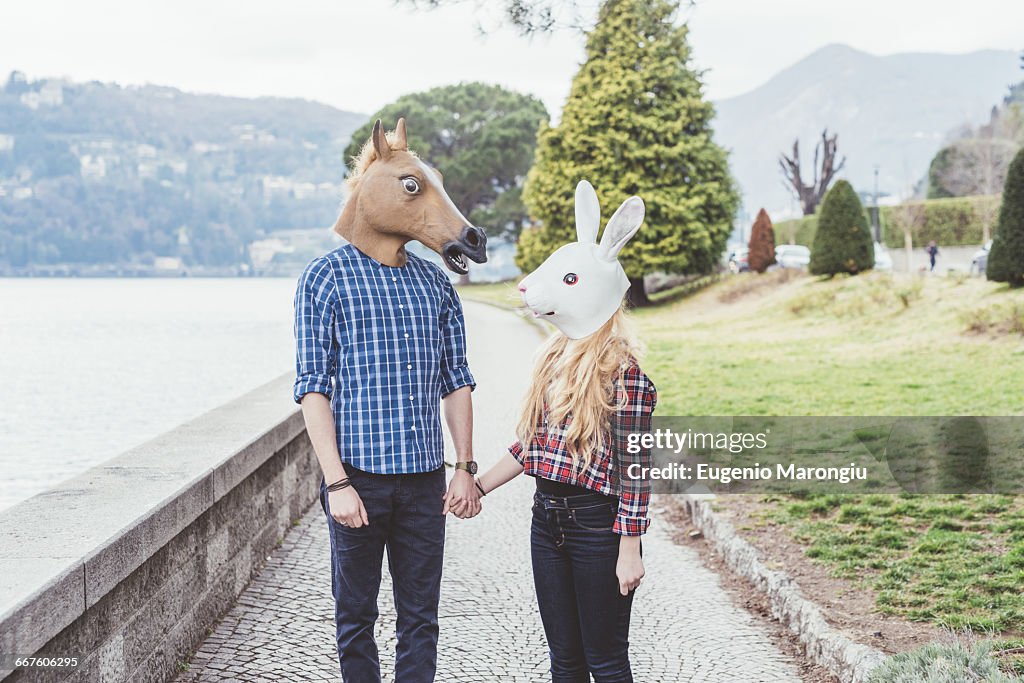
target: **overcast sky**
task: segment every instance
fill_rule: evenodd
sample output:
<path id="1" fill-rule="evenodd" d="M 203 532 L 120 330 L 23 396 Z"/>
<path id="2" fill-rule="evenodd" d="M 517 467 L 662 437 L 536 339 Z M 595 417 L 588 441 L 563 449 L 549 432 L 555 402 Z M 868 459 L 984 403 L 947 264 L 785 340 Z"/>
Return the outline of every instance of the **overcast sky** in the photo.
<path id="1" fill-rule="evenodd" d="M 250 0 L 244 3 L 218 0 L 8 0 L 0 4 L 0 73 L 22 69 L 32 78 L 63 75 L 74 79 L 174 85 L 186 90 L 248 96 L 261 95 L 294 96 L 323 101 L 345 109 L 369 113 L 403 93 L 463 80 L 495 82 L 540 96 L 554 114 L 560 108 L 582 55 L 582 37 L 567 31 L 530 40 L 505 28 L 478 35 L 477 23 L 494 24 L 485 0 L 472 0 L 436 11 L 416 11 L 391 0 Z M 1024 49 L 1024 2 L 1017 0 L 700 0 L 680 16 L 690 22 L 695 65 L 706 70 L 707 94 L 716 99 L 748 91 L 803 56 L 828 43 L 841 42 L 874 54 L 914 51 L 958 53 L 988 48 Z"/>

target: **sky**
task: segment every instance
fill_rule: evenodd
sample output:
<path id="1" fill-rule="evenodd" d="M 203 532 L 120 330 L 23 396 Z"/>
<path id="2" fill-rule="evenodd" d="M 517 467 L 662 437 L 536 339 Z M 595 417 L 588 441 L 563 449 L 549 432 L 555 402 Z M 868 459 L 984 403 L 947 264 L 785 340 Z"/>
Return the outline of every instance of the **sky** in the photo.
<path id="1" fill-rule="evenodd" d="M 538 95 L 556 117 L 583 56 L 583 37 L 570 30 L 527 39 L 498 24 L 493 0 L 465 0 L 437 10 L 414 10 L 408 3 L 391 0 L 251 0 L 244 3 L 219 0 L 19 0 L 0 3 L 0 75 L 17 68 L 33 79 L 52 76 L 133 84 L 154 83 L 192 91 L 247 96 L 269 95 L 305 98 L 368 114 L 402 94 L 458 81 L 483 80 Z M 753 90 L 780 70 L 828 43 L 843 43 L 877 55 L 908 51 L 960 53 L 983 49 L 1024 49 L 1024 2 L 1015 0 L 744 0 L 699 0 L 679 15 L 690 24 L 694 66 L 705 70 L 706 93 L 714 100 Z M 596 7 L 594 0 L 584 0 L 584 8 Z"/>

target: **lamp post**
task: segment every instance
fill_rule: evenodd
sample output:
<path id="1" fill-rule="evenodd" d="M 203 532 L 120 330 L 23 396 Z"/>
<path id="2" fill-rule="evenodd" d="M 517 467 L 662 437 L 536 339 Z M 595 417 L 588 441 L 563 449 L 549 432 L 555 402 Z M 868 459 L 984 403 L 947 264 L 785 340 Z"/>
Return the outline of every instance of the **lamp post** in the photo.
<path id="1" fill-rule="evenodd" d="M 872 220 L 874 232 L 874 237 L 876 242 L 881 242 L 880 220 L 879 197 L 878 183 L 879 173 L 879 164 L 874 164 L 874 209 L 872 215 Z"/>

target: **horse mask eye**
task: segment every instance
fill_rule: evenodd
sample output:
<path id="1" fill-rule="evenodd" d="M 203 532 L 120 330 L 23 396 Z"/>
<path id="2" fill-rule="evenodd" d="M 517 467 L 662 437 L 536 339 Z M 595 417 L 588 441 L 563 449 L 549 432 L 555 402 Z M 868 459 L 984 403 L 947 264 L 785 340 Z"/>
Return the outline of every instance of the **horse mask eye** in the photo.
<path id="1" fill-rule="evenodd" d="M 420 191 L 420 187 L 419 183 L 415 178 L 411 177 L 402 178 L 402 182 L 404 190 L 410 194 L 418 194 Z"/>
<path id="2" fill-rule="evenodd" d="M 579 279 L 577 274 L 571 272 L 566 274 L 563 278 L 563 282 L 567 285 L 571 286 L 576 284 Z"/>

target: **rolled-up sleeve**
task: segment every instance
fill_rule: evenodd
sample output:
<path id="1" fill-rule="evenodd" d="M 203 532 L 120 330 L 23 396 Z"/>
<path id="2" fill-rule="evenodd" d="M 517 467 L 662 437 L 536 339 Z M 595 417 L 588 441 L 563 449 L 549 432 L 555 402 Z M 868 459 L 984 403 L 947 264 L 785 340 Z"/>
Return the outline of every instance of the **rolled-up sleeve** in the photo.
<path id="1" fill-rule="evenodd" d="M 299 403 L 305 394 L 313 392 L 324 394 L 329 400 L 333 394 L 332 380 L 335 370 L 337 343 L 333 332 L 338 291 L 330 262 L 322 257 L 311 262 L 299 278 L 294 301 L 294 334 L 296 345 L 296 377 L 293 388 L 293 399 Z"/>
<path id="2" fill-rule="evenodd" d="M 650 448 L 632 446 L 634 453 L 630 453 L 629 434 L 640 432 L 649 432 L 651 428 L 651 417 L 657 401 L 657 393 L 654 384 L 638 366 L 633 364 L 624 371 L 619 391 L 625 392 L 627 399 L 625 405 L 616 412 L 613 421 L 614 450 L 620 490 L 619 503 L 613 531 L 619 535 L 638 536 L 646 533 L 650 522 L 648 512 L 650 493 L 650 482 L 645 478 L 632 478 L 628 476 L 629 466 L 635 464 L 649 468 L 651 461 Z"/>
<path id="3" fill-rule="evenodd" d="M 465 320 L 462 305 L 454 288 L 447 277 L 443 277 L 446 293 L 445 300 L 440 318 L 441 331 L 443 347 L 441 359 L 441 368 L 442 398 L 465 385 L 474 390 L 476 383 L 467 363 L 466 350 Z"/>

